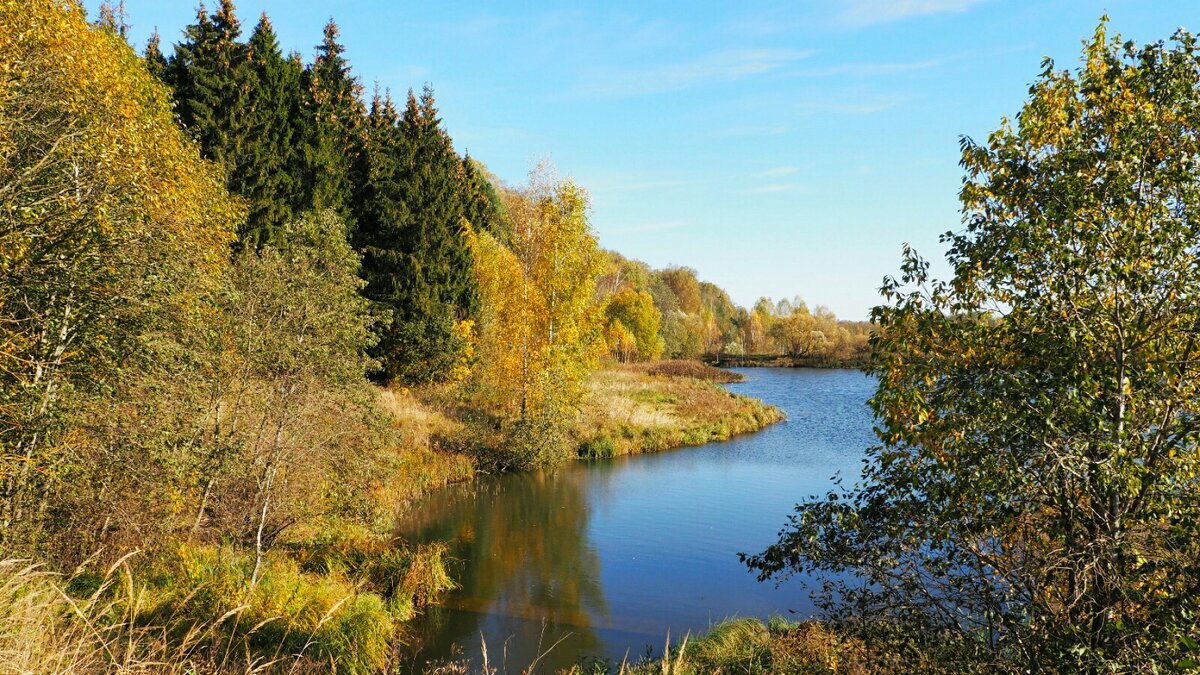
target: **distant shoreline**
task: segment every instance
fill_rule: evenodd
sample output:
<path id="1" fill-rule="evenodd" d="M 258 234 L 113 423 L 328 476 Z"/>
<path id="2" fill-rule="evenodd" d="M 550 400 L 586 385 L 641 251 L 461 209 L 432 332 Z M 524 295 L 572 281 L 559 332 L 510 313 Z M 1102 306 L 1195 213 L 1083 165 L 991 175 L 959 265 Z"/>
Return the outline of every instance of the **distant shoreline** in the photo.
<path id="1" fill-rule="evenodd" d="M 750 367 L 814 368 L 829 369 L 862 369 L 867 363 L 867 359 L 835 360 L 816 357 L 790 357 L 786 355 L 708 355 L 700 358 L 703 363 L 721 368 Z"/>

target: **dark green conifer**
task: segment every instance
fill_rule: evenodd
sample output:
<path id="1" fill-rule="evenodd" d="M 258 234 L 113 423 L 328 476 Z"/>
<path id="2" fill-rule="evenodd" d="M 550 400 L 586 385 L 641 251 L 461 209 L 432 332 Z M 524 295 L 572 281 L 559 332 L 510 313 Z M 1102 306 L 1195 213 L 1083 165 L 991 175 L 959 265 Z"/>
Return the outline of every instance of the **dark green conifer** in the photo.
<path id="1" fill-rule="evenodd" d="M 502 202 L 493 184 L 493 178 L 483 165 L 468 154 L 462 159 L 462 178 L 461 185 L 464 208 L 464 215 L 468 223 L 478 231 L 486 231 L 502 242 L 508 244 L 510 238 L 509 225 Z"/>
<path id="2" fill-rule="evenodd" d="M 185 28 L 185 39 L 177 45 L 169 70 L 171 83 L 175 90 L 176 106 L 182 125 L 199 141 L 203 154 L 225 168 L 227 177 L 233 174 L 243 149 L 242 145 L 249 134 L 247 123 L 247 105 L 249 81 L 244 44 L 237 42 L 240 31 L 232 0 L 221 0 L 218 10 L 210 16 L 203 4 L 199 5 L 196 23 Z"/>
<path id="3" fill-rule="evenodd" d="M 307 118 L 303 148 L 305 209 L 332 209 L 349 218 L 352 187 L 349 180 L 356 150 L 358 129 L 364 115 L 359 82 L 351 75 L 350 66 L 344 56 L 345 48 L 337 41 L 339 34 L 336 23 L 331 20 L 325 25 L 323 42 L 317 46 L 317 57 L 305 73 L 304 84 Z"/>
<path id="4" fill-rule="evenodd" d="M 454 322 L 472 316 L 477 303 L 469 250 L 464 235 L 466 220 L 462 165 L 439 121 L 432 92 L 427 87 L 419 99 L 410 91 L 405 111 L 397 123 L 390 100 L 375 102 L 364 147 L 368 180 L 358 195 L 359 215 L 356 242 L 362 254 L 367 296 L 390 311 L 390 321 L 383 329 L 376 355 L 381 362 L 383 378 L 419 382 L 443 379 L 462 353 L 463 345 L 454 340 Z"/>
<path id="5" fill-rule="evenodd" d="M 161 50 L 160 45 L 160 37 L 156 28 L 151 35 L 146 46 L 143 57 L 147 70 L 159 80 L 163 82 L 167 82 L 167 76 L 168 62 Z"/>
<path id="6" fill-rule="evenodd" d="M 245 123 L 248 133 L 230 180 L 230 189 L 248 200 L 248 214 L 240 239 L 243 245 L 258 246 L 268 243 L 277 243 L 282 226 L 291 221 L 296 214 L 293 207 L 298 197 L 299 183 L 297 174 L 293 172 L 297 163 L 294 141 L 298 135 L 296 129 L 301 107 L 301 70 L 281 53 L 276 35 L 265 12 L 255 27 L 248 42 L 246 52 L 249 86 Z"/>

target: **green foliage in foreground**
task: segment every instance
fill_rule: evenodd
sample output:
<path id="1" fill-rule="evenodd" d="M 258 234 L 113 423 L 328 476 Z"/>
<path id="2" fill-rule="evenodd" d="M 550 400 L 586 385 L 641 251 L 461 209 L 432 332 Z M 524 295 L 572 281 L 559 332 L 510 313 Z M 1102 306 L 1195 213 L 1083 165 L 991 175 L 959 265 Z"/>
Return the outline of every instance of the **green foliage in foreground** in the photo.
<path id="1" fill-rule="evenodd" d="M 1102 23 L 1076 72 L 1057 71 L 1047 62 L 1015 124 L 1005 121 L 984 146 L 963 140 L 965 232 L 947 235 L 953 280 L 929 281 L 926 262 L 907 251 L 901 280 L 886 282 L 872 369 L 880 383 L 872 401 L 883 446 L 871 450 L 860 486 L 799 505 L 779 543 L 748 561 L 766 577 L 796 572 L 837 573 L 826 606 L 836 617 L 900 657 L 949 671 L 1141 672 L 1187 665 L 1200 632 L 1200 377 L 1200 304 L 1200 52 L 1191 33 L 1141 47 L 1109 38 Z"/>
<path id="2" fill-rule="evenodd" d="M 331 672 L 361 674 L 382 672 L 392 663 L 400 622 L 450 585 L 443 562 L 444 545 L 408 548 L 399 543 L 342 534 L 300 546 L 300 560 L 275 551 L 260 566 L 252 555 L 234 548 L 181 545 L 170 553 L 141 563 L 135 572 L 128 559 L 106 570 L 86 565 L 65 580 L 18 560 L 0 561 L 0 670 L 45 673 L 174 672 Z"/>

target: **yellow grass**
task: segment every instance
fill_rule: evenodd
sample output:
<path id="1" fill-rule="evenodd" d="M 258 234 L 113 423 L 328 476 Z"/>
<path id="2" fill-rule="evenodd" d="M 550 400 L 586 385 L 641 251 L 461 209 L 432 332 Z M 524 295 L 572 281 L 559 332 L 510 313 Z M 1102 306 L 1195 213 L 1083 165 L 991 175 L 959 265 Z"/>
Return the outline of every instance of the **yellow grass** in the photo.
<path id="1" fill-rule="evenodd" d="M 573 430 L 573 435 L 579 443 L 582 457 L 604 457 L 654 451 L 727 439 L 735 435 L 755 431 L 783 419 L 782 413 L 776 408 L 756 400 L 734 394 L 707 379 L 699 379 L 688 369 L 664 368 L 659 364 L 609 365 L 593 374 L 583 411 Z"/>
<path id="2" fill-rule="evenodd" d="M 457 436 L 463 433 L 462 423 L 448 416 L 407 389 L 380 389 L 378 393 L 379 406 L 390 415 L 393 426 L 400 432 L 400 446 L 396 448 L 400 465 L 389 484 L 381 487 L 397 504 L 416 498 L 428 491 L 453 483 L 471 480 L 475 473 L 475 463 L 470 457 L 440 446 L 439 439 Z"/>

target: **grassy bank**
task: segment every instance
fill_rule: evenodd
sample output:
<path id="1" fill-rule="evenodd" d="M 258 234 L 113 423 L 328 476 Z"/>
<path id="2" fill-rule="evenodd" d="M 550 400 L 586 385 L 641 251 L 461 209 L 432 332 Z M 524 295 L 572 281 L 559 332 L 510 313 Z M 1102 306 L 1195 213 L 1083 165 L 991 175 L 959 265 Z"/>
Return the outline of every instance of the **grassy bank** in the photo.
<path id="1" fill-rule="evenodd" d="M 386 670 L 402 637 L 402 621 L 452 585 L 443 568 L 444 546 L 404 547 L 387 543 L 365 548 L 358 541 L 345 551 L 327 542 L 312 542 L 296 550 L 276 549 L 256 568 L 254 556 L 226 546 L 180 546 L 172 553 L 145 560 L 133 555 L 106 569 L 81 568 L 65 578 L 22 560 L 0 561 L 0 672 L 53 674 L 146 673 L 262 673 L 306 672 L 373 673 Z"/>
<path id="2" fill-rule="evenodd" d="M 446 572 L 445 545 L 415 546 L 386 537 L 394 516 L 425 493 L 452 483 L 473 480 L 479 460 L 472 450 L 500 440 L 488 417 L 458 403 L 451 388 L 374 390 L 390 430 L 390 443 L 373 449 L 374 476 L 354 484 L 352 500 L 364 514 L 340 516 L 331 513 L 288 527 L 259 562 L 252 550 L 200 537 L 171 544 L 114 562 L 89 562 L 70 574 L 58 574 L 21 560 L 0 561 L 0 670 L 7 672 L 70 673 L 145 672 L 186 673 L 319 672 L 371 673 L 386 670 L 403 650 L 406 621 L 454 585 Z M 569 431 L 568 441 L 583 457 L 602 457 L 694 445 L 753 431 L 783 418 L 775 407 L 727 392 L 719 383 L 737 380 L 737 376 L 693 361 L 604 367 L 593 375 L 584 409 Z"/>
<path id="3" fill-rule="evenodd" d="M 389 442 L 368 446 L 373 475 L 341 486 L 324 486 L 314 499 L 335 500 L 346 506 L 297 523 L 280 533 L 259 562 L 252 549 L 195 533 L 113 561 L 102 552 L 66 573 L 25 559 L 0 560 L 0 673 L 202 673 L 315 672 L 370 673 L 386 671 L 404 642 L 404 623 L 454 585 L 447 571 L 443 544 L 412 545 L 389 537 L 395 513 L 420 495 L 450 483 L 470 480 L 476 472 L 472 458 L 440 448 L 438 438 L 456 433 L 461 425 L 405 391 L 374 390 Z"/>
<path id="4" fill-rule="evenodd" d="M 731 393 L 717 383 L 740 380 L 736 374 L 694 362 L 671 361 L 648 364 L 613 365 L 595 373 L 590 383 L 590 394 L 581 415 L 572 432 L 581 458 L 601 458 L 662 450 L 728 439 L 739 434 L 753 432 L 783 419 L 783 414 L 775 407 L 753 399 Z"/>
<path id="5" fill-rule="evenodd" d="M 619 665 L 606 671 L 631 675 L 707 675 L 722 673 L 754 675 L 831 675 L 838 674 L 855 675 L 869 672 L 867 650 L 862 643 L 839 635 L 819 622 L 793 622 L 777 617 L 765 623 L 755 618 L 731 619 L 718 624 L 699 636 L 686 636 L 674 649 L 668 645 L 661 659 L 623 667 Z M 581 675 L 588 671 L 576 669 Z"/>

